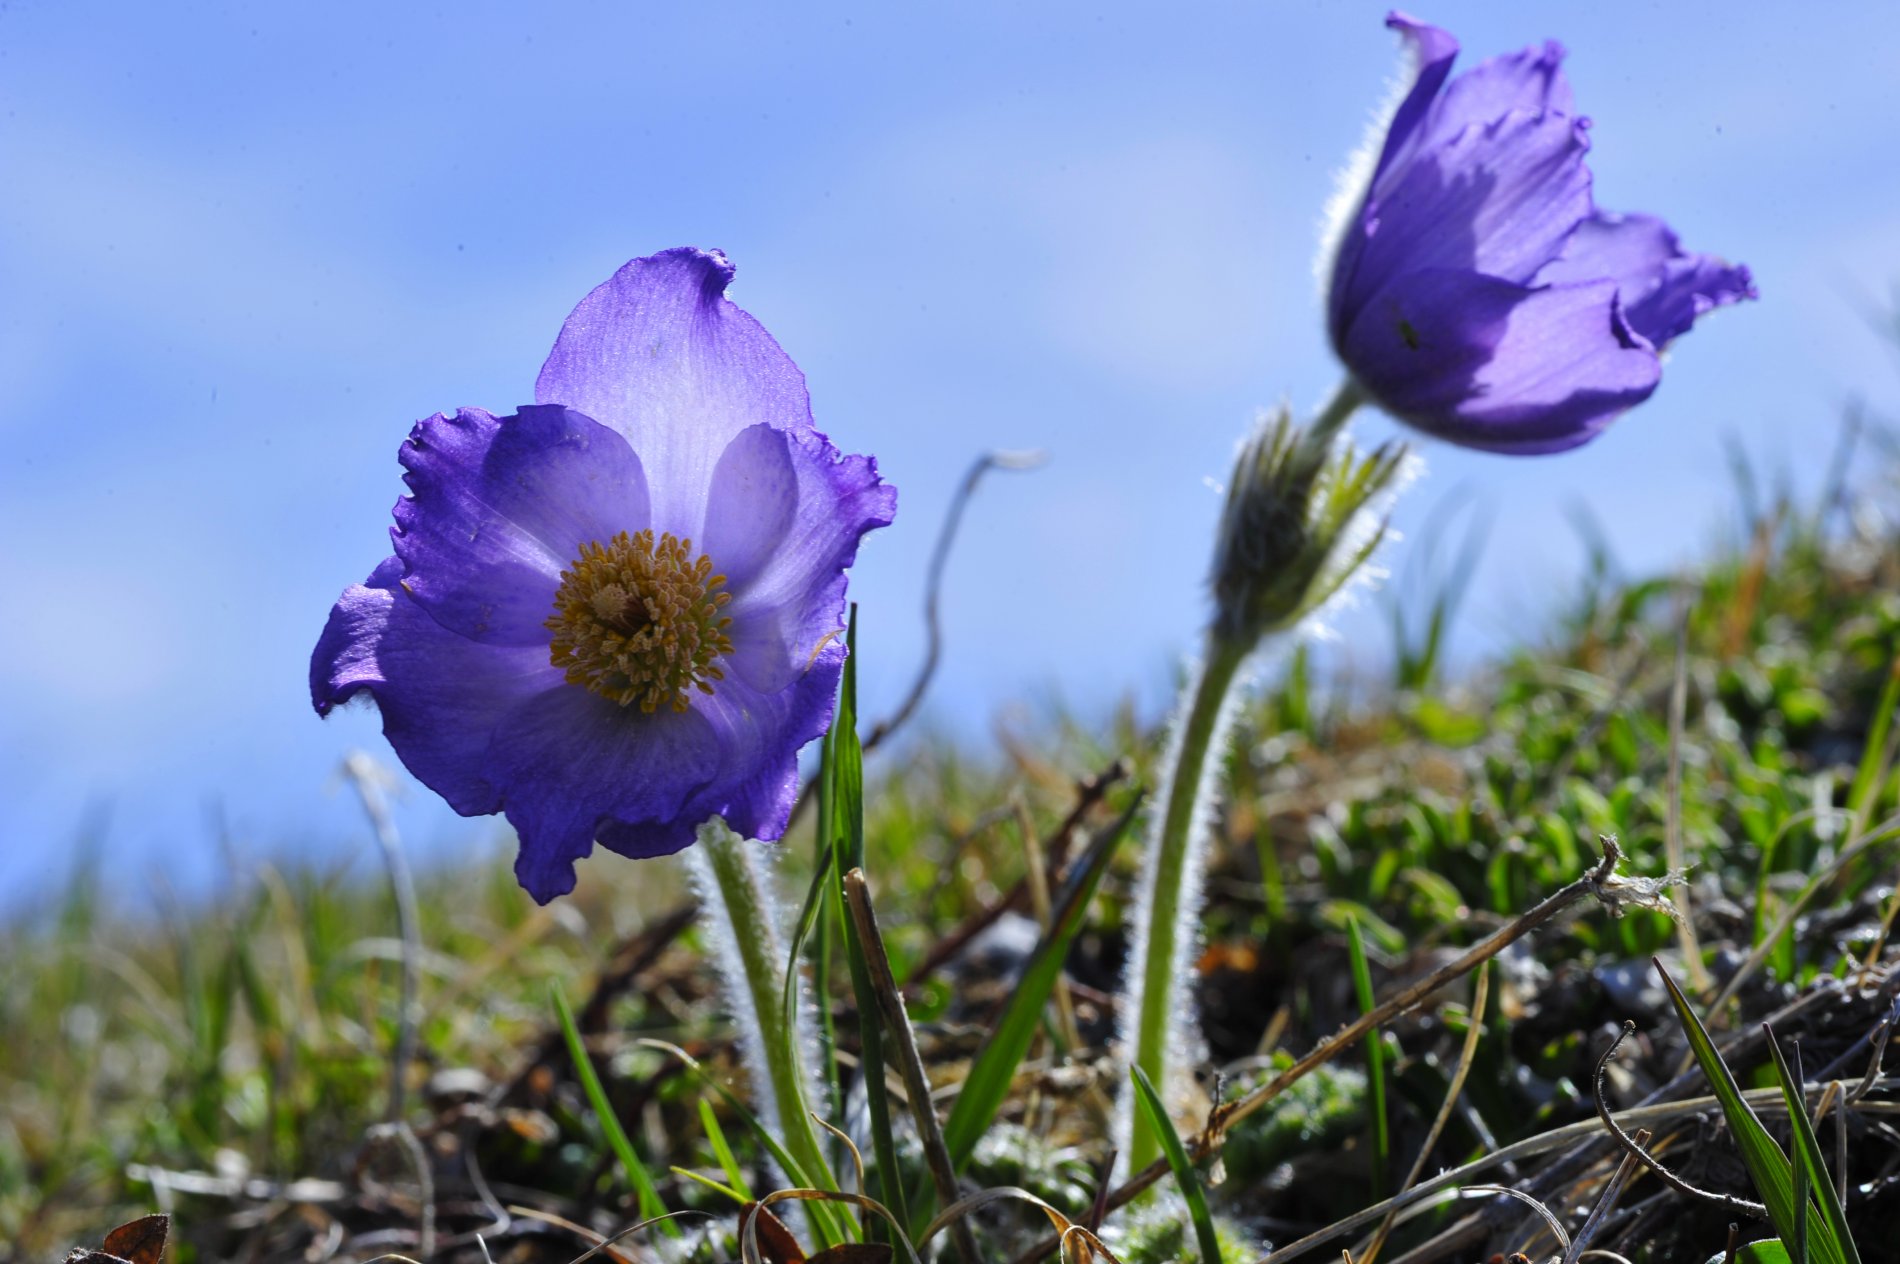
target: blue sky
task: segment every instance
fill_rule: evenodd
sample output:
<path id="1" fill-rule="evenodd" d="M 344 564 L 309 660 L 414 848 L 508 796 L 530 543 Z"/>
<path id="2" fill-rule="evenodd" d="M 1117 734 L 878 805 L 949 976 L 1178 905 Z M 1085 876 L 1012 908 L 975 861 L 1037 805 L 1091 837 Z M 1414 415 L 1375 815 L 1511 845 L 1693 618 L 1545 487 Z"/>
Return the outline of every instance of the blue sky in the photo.
<path id="1" fill-rule="evenodd" d="M 224 862 L 205 819 L 217 803 L 238 850 L 341 860 L 360 832 L 332 772 L 346 748 L 387 751 L 368 712 L 318 723 L 304 693 L 305 656 L 335 594 L 385 554 L 397 446 L 415 417 L 464 403 L 502 411 L 530 398 L 534 374 L 568 308 L 627 258 L 684 243 L 724 248 L 740 268 L 733 291 L 807 371 L 819 424 L 849 450 L 874 451 L 903 496 L 898 524 L 869 541 L 857 572 L 869 712 L 893 702 L 920 650 L 921 571 L 943 507 L 964 466 L 986 447 L 1048 449 L 1047 468 L 985 485 L 951 570 L 935 721 L 980 743 L 996 714 L 1059 697 L 1096 714 L 1131 690 L 1153 713 L 1199 622 L 1216 478 L 1257 406 L 1317 403 L 1337 378 L 1319 329 L 1312 260 L 1319 210 L 1397 65 L 1379 4 L 159 5 L 13 0 L 0 16 L 0 682 L 0 883 L 17 899 L 64 875 L 88 813 L 99 808 L 115 872 L 199 888 Z M 1587 4 L 1444 3 L 1419 12 L 1459 34 L 1469 59 L 1558 36 L 1592 132 L 1599 204 L 1666 214 L 1688 243 L 1753 265 L 1763 301 L 1716 316 L 1675 348 L 1658 396 L 1589 449 L 1555 460 L 1513 461 L 1436 447 L 1399 520 L 1413 526 L 1448 496 L 1481 502 L 1497 524 L 1458 638 L 1467 655 L 1532 634 L 1576 574 L 1582 552 L 1565 513 L 1587 506 L 1632 569 L 1692 559 L 1730 506 L 1724 436 L 1807 484 L 1817 478 L 1850 395 L 1893 411 L 1900 378 L 1862 316 L 1900 280 L 1899 46 L 1886 3 L 1773 6 L 1599 1 Z M 436 852 L 493 841 L 493 822 L 461 822 L 419 790 L 403 807 L 411 835 Z M 1387 643 L 1376 608 L 1341 621 L 1351 655 L 1376 660 Z"/>

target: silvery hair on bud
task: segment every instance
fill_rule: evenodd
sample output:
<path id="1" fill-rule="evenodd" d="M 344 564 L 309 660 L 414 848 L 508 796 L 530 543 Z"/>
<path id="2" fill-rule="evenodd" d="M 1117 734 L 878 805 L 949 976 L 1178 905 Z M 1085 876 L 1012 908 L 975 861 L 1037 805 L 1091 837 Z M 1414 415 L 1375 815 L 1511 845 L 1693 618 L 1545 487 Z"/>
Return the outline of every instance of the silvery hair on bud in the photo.
<path id="1" fill-rule="evenodd" d="M 1238 452 L 1221 514 L 1211 580 L 1217 607 L 1216 626 L 1223 636 L 1259 635 L 1295 614 L 1301 605 L 1316 562 L 1309 510 L 1314 487 L 1327 455 L 1326 447 L 1294 424 L 1285 406 L 1274 413 L 1262 413 Z"/>

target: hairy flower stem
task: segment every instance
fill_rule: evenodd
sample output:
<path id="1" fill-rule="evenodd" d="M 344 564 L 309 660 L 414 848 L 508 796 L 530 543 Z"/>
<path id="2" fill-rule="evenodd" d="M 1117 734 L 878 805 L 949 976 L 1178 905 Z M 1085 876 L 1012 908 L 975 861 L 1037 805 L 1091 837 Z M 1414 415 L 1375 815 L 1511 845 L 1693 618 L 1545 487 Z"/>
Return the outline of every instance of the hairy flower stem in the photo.
<path id="1" fill-rule="evenodd" d="M 1234 688 L 1242 667 L 1267 633 L 1287 627 L 1285 622 L 1238 632 L 1236 621 L 1217 615 L 1207 634 L 1204 658 L 1192 678 L 1164 760 L 1168 773 L 1157 828 L 1153 831 L 1134 910 L 1134 954 L 1128 978 L 1134 993 L 1126 1000 L 1134 1015 L 1133 1060 L 1170 1103 L 1174 1098 L 1169 1061 L 1185 1053 L 1179 1027 L 1187 1006 L 1183 960 L 1192 947 L 1205 873 L 1205 853 L 1217 796 L 1221 761 L 1227 750 L 1234 707 Z M 1309 488 L 1348 417 L 1368 398 L 1358 384 L 1348 377 L 1301 435 L 1289 460 L 1301 470 L 1289 478 Z M 1119 1119 L 1129 1170 L 1140 1170 L 1160 1156 L 1159 1141 L 1145 1119 L 1125 1099 Z"/>
<path id="2" fill-rule="evenodd" d="M 1205 811 L 1211 811 L 1218 774 L 1219 754 L 1225 750 L 1231 719 L 1227 696 L 1251 647 L 1210 635 L 1206 656 L 1189 684 L 1190 697 L 1171 744 L 1170 778 L 1157 834 L 1151 844 L 1136 914 L 1140 957 L 1130 978 L 1139 985 L 1134 1062 L 1167 1097 L 1169 1045 L 1180 997 L 1180 959 L 1183 942 L 1190 942 L 1200 880 L 1204 852 Z M 1160 1155 L 1158 1139 L 1138 1112 L 1133 1115 L 1127 1159 L 1132 1170 L 1139 1170 Z"/>
<path id="3" fill-rule="evenodd" d="M 750 855 L 756 844 L 743 840 L 716 818 L 699 828 L 697 845 L 686 853 L 715 919 L 721 969 L 728 992 L 728 1003 L 741 1030 L 740 1046 L 767 1122 L 776 1125 L 784 1147 L 813 1185 L 830 1188 L 829 1170 L 809 1112 L 809 1079 L 797 1025 L 786 1021 L 783 964 L 786 958 L 776 931 L 777 908 L 767 894 Z"/>
<path id="4" fill-rule="evenodd" d="M 1371 398 L 1355 378 L 1347 376 L 1311 423 L 1307 431 L 1307 443 L 1318 448 L 1327 448 L 1353 413 Z"/>

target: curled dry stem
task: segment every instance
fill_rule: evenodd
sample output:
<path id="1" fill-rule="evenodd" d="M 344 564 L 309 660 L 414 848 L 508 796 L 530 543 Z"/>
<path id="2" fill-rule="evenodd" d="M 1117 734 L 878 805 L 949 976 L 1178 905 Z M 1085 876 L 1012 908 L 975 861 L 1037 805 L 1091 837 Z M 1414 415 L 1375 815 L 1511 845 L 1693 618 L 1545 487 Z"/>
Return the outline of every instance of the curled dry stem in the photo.
<path id="1" fill-rule="evenodd" d="M 814 1111 L 809 1114 L 815 1123 L 840 1142 L 852 1159 L 857 1188 L 861 1191 L 867 1188 L 865 1166 L 861 1150 L 850 1136 Z"/>
<path id="2" fill-rule="evenodd" d="M 368 1131 L 366 1138 L 368 1145 L 358 1163 L 360 1178 L 363 1159 L 367 1157 L 369 1147 L 386 1144 L 392 1145 L 401 1152 L 413 1170 L 417 1184 L 418 1223 L 417 1242 L 420 1254 L 426 1259 L 434 1254 L 436 1245 L 436 1229 L 435 1182 L 429 1159 L 417 1135 L 406 1121 L 399 1119 L 394 1122 L 374 1125 Z"/>
<path id="3" fill-rule="evenodd" d="M 943 640 L 940 616 L 940 595 L 943 575 L 964 511 L 978 484 L 990 470 L 1033 470 L 1047 459 L 1043 452 L 994 450 L 980 455 L 970 468 L 948 506 L 927 568 L 924 615 L 926 638 L 925 656 L 903 701 L 891 715 L 873 725 L 861 742 L 865 754 L 885 742 L 912 717 L 924 696 L 940 662 Z M 799 821 L 814 796 L 816 777 L 804 781 L 787 822 L 788 830 Z"/>
<path id="4" fill-rule="evenodd" d="M 1645 1152 L 1638 1141 L 1623 1130 L 1608 1107 L 1605 1086 L 1608 1065 L 1616 1052 L 1635 1029 L 1634 1021 L 1626 1021 L 1621 1032 L 1600 1058 L 1592 1081 L 1593 1097 L 1598 1117 L 1624 1153 L 1647 1165 L 1666 1185 L 1685 1196 L 1712 1203 L 1734 1213 L 1764 1220 L 1768 1215 L 1765 1205 L 1731 1195 L 1701 1189 L 1675 1174 L 1653 1156 Z"/>
<path id="5" fill-rule="evenodd" d="M 1900 1000 L 1898 998 L 1878 1022 L 1871 1036 L 1871 1051 L 1867 1069 L 1862 1079 L 1849 1094 L 1848 1102 L 1857 1103 L 1866 1096 L 1876 1081 L 1880 1078 L 1885 1051 L 1891 1039 L 1896 1022 L 1900 1017 Z"/>
<path id="6" fill-rule="evenodd" d="M 870 751 L 903 725 L 916 710 L 936 670 L 942 647 L 940 600 L 943 573 L 965 509 L 981 480 L 991 470 L 1027 471 L 1043 464 L 1047 455 L 1040 451 L 992 451 L 978 457 L 966 474 L 947 509 L 927 569 L 924 617 L 927 641 L 925 657 L 906 697 L 889 717 L 875 724 L 864 739 L 864 750 Z"/>
<path id="7" fill-rule="evenodd" d="M 1026 1202 L 1042 1211 L 1051 1223 L 1056 1235 L 1055 1246 L 1064 1261 L 1074 1259 L 1085 1263 L 1098 1255 L 1109 1264 L 1121 1263 L 1089 1226 L 1075 1223 L 1043 1198 L 1018 1187 L 1004 1186 L 985 1189 L 949 1205 L 928 1224 L 918 1240 L 919 1247 L 926 1246 L 937 1233 L 982 1207 L 1003 1200 Z"/>

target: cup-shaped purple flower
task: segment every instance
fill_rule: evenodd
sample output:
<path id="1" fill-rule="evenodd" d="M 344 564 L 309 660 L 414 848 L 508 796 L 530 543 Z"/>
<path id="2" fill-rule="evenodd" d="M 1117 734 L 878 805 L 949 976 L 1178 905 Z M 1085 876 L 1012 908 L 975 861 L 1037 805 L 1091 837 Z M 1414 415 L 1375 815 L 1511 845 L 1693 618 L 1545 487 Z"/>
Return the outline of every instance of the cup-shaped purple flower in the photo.
<path id="1" fill-rule="evenodd" d="M 1587 162 L 1589 120 L 1577 114 L 1554 41 L 1488 60 L 1454 78 L 1450 73 L 1459 44 L 1448 32 L 1395 12 L 1389 18 L 1415 60 L 1415 79 L 1397 105 L 1357 201 L 1342 201 L 1326 309 L 1332 345 L 1362 389 L 1393 416 L 1456 444 L 1511 454 L 1551 453 L 1583 444 L 1657 389 L 1661 350 L 1706 311 L 1756 294 L 1747 268 L 1683 250 L 1667 224 L 1651 216 L 1610 214 L 1595 207 Z"/>
<path id="2" fill-rule="evenodd" d="M 586 297 L 569 317 L 536 383 L 536 403 L 505 417 L 470 408 L 418 422 L 398 454 L 410 493 L 395 504 L 394 553 L 336 603 L 311 660 L 311 696 L 320 715 L 362 693 L 374 699 L 387 737 L 407 768 L 464 816 L 504 812 L 519 836 L 518 880 L 543 903 L 573 888 L 575 863 L 597 843 L 632 858 L 679 852 L 714 815 L 748 838 L 780 838 L 797 791 L 796 753 L 828 727 L 841 668 L 846 573 L 864 532 L 892 521 L 896 497 L 867 456 L 843 456 L 813 425 L 803 375 L 759 323 L 723 296 L 734 270 L 722 255 L 682 248 L 631 262 Z"/>

